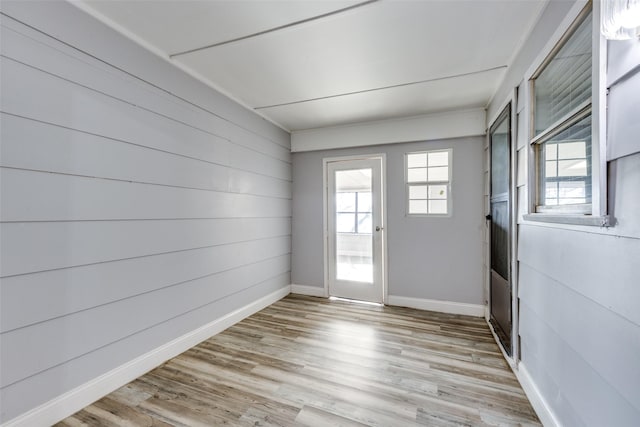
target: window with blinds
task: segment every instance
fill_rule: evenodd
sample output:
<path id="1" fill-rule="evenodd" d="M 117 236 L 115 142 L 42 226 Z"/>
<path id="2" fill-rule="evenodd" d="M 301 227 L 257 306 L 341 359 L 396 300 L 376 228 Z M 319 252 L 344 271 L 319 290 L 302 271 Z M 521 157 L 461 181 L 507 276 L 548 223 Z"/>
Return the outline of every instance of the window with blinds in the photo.
<path id="1" fill-rule="evenodd" d="M 536 212 L 591 213 L 592 158 L 591 136 L 592 132 L 591 113 L 592 73 L 592 11 L 581 17 L 532 79 L 534 110 L 532 136 L 536 157 L 537 187 Z"/>

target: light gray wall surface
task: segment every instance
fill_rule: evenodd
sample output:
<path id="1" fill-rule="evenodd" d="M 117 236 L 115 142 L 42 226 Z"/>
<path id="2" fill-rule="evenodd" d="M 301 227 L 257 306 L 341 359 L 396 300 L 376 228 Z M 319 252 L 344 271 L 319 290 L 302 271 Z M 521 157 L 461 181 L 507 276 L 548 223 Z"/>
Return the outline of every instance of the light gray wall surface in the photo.
<path id="1" fill-rule="evenodd" d="M 640 152 L 640 92 L 640 40 L 611 41 L 608 45 L 608 66 L 607 75 L 608 101 L 608 130 L 607 160 L 613 160 L 631 154 Z M 630 94 L 637 94 L 631 97 Z"/>
<path id="2" fill-rule="evenodd" d="M 152 350 L 290 284 L 291 182 L 290 135 L 169 65 L 67 3 L 55 2 L 2 2 L 1 118 L 0 399 L 0 422 L 7 421 Z"/>
<path id="3" fill-rule="evenodd" d="M 520 169 L 518 173 L 519 233 L 518 248 L 521 361 L 520 369 L 527 371 L 549 409 L 561 426 L 636 426 L 640 417 L 640 272 L 640 153 L 631 154 L 609 162 L 608 203 L 614 226 L 604 229 L 596 227 L 564 225 L 524 221 L 522 214 L 527 212 L 528 196 L 526 161 L 528 144 L 525 132 L 519 133 L 518 141 Z M 572 2 L 551 2 L 530 38 L 514 63 L 523 64 L 521 77 L 508 79 L 498 93 L 508 94 L 520 81 L 538 53 L 534 48 L 551 35 L 550 29 L 563 19 Z M 619 97 L 614 105 L 609 98 L 608 125 L 633 124 L 626 121 L 639 117 L 616 107 L 627 104 Z M 610 49 L 609 69 L 614 70 L 631 52 L 618 45 Z M 638 96 L 635 92 L 621 92 L 615 96 L 633 98 Z M 488 109 L 495 112 L 504 100 L 496 98 L 496 103 Z M 548 13 L 561 7 L 567 10 L 561 15 Z M 638 145 L 624 143 L 625 148 Z M 627 48 L 638 48 L 632 42 Z M 637 73 L 632 79 L 640 79 Z"/>
<path id="4" fill-rule="evenodd" d="M 388 274 L 388 295 L 476 304 L 483 304 L 482 273 L 482 240 L 484 225 L 482 201 L 482 155 L 484 137 L 465 138 L 383 145 L 373 147 L 293 153 L 292 284 L 324 287 L 323 260 L 323 179 L 322 164 L 323 158 L 356 155 L 386 153 L 386 158 Z M 444 148 L 453 148 L 452 194 L 453 200 L 451 217 L 407 217 L 405 213 L 404 153 Z"/>

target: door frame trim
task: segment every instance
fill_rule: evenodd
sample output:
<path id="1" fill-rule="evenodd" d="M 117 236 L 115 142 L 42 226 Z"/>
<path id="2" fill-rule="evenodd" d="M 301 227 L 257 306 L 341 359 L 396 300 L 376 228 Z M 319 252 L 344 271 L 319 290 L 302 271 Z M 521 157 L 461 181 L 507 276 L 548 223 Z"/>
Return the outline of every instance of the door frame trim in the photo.
<path id="1" fill-rule="evenodd" d="M 510 161 L 511 169 L 511 208 L 511 276 L 512 298 L 512 352 L 513 362 L 517 368 L 520 359 L 519 308 L 519 270 L 518 251 L 519 231 L 518 218 L 519 212 L 518 177 L 518 142 L 519 122 L 518 118 L 519 114 L 526 114 L 524 110 L 518 111 L 518 106 L 523 96 L 519 89 L 520 85 L 514 87 L 513 92 L 512 99 L 510 103 L 511 109 L 511 145 L 510 149 L 511 157 Z"/>
<path id="2" fill-rule="evenodd" d="M 325 298 L 329 298 L 329 241 L 328 202 L 329 198 L 328 177 L 328 164 L 334 162 L 343 161 L 379 159 L 381 161 L 382 221 L 382 226 L 384 232 L 382 242 L 382 278 L 383 304 L 388 304 L 388 262 L 387 239 L 388 222 L 387 219 L 387 191 L 386 168 L 386 153 L 376 153 L 372 154 L 367 154 L 332 157 L 327 157 L 322 159 L 323 165 L 322 184 L 323 192 L 323 264 L 324 282 L 323 294 Z"/>
<path id="3" fill-rule="evenodd" d="M 512 97 L 507 100 L 497 116 L 490 125 L 487 131 L 488 165 L 488 213 L 491 213 L 492 188 L 491 183 L 492 163 L 491 155 L 492 143 L 491 136 L 493 131 L 502 120 L 507 119 L 509 140 L 508 148 L 509 152 L 509 162 L 508 185 L 509 193 L 507 198 L 509 219 L 509 235 L 507 252 L 509 261 L 507 278 L 510 289 L 510 324 L 509 339 L 510 349 L 504 348 L 500 334 L 494 327 L 492 323 L 492 294 L 491 243 L 491 225 L 488 226 L 489 234 L 487 252 L 487 284 L 488 296 L 487 321 L 504 355 L 510 359 L 510 364 L 517 363 L 519 357 L 518 324 L 517 320 L 519 316 L 517 304 L 517 254 L 517 211 L 516 207 L 517 193 L 516 181 L 517 131 L 514 119 L 517 113 L 517 87 Z"/>

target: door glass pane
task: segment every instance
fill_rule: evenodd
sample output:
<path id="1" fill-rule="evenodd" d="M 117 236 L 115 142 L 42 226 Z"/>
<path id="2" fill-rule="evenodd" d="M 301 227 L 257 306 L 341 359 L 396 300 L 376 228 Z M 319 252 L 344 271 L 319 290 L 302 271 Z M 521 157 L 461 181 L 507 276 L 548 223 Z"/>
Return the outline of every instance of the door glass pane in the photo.
<path id="1" fill-rule="evenodd" d="M 363 212 L 372 212 L 372 206 L 371 193 L 369 192 L 358 192 L 357 194 L 358 208 L 358 212 L 362 213 Z"/>
<path id="2" fill-rule="evenodd" d="M 357 230 L 358 234 L 368 234 L 372 233 L 373 229 L 372 224 L 372 213 L 364 213 L 366 214 L 358 213 L 358 221 Z"/>
<path id="3" fill-rule="evenodd" d="M 342 233 L 356 233 L 356 224 L 355 220 L 356 216 L 355 213 L 337 213 L 336 224 L 337 232 Z"/>
<path id="4" fill-rule="evenodd" d="M 495 128 L 491 134 L 491 197 L 495 197 L 508 192 L 509 188 L 509 148 L 508 144 L 509 138 L 508 134 L 509 128 L 507 117 Z"/>
<path id="5" fill-rule="evenodd" d="M 346 192 L 342 193 L 336 193 L 336 210 L 339 212 L 355 212 L 356 206 L 356 193 L 352 192 Z"/>
<path id="6" fill-rule="evenodd" d="M 371 196 L 372 188 L 372 172 L 371 168 L 352 170 L 335 171 L 336 193 L 336 277 L 339 280 L 373 283 L 373 225 Z"/>

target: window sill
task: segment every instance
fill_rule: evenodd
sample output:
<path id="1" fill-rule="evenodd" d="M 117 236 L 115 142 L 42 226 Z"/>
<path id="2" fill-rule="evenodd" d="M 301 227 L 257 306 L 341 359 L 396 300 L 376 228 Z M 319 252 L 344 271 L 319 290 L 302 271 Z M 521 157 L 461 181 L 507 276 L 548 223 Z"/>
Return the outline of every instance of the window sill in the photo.
<path id="1" fill-rule="evenodd" d="M 597 216 L 573 214 L 556 214 L 536 213 L 534 214 L 526 214 L 522 217 L 528 221 L 553 223 L 564 224 L 589 226 L 604 227 L 609 226 L 609 216 Z"/>

